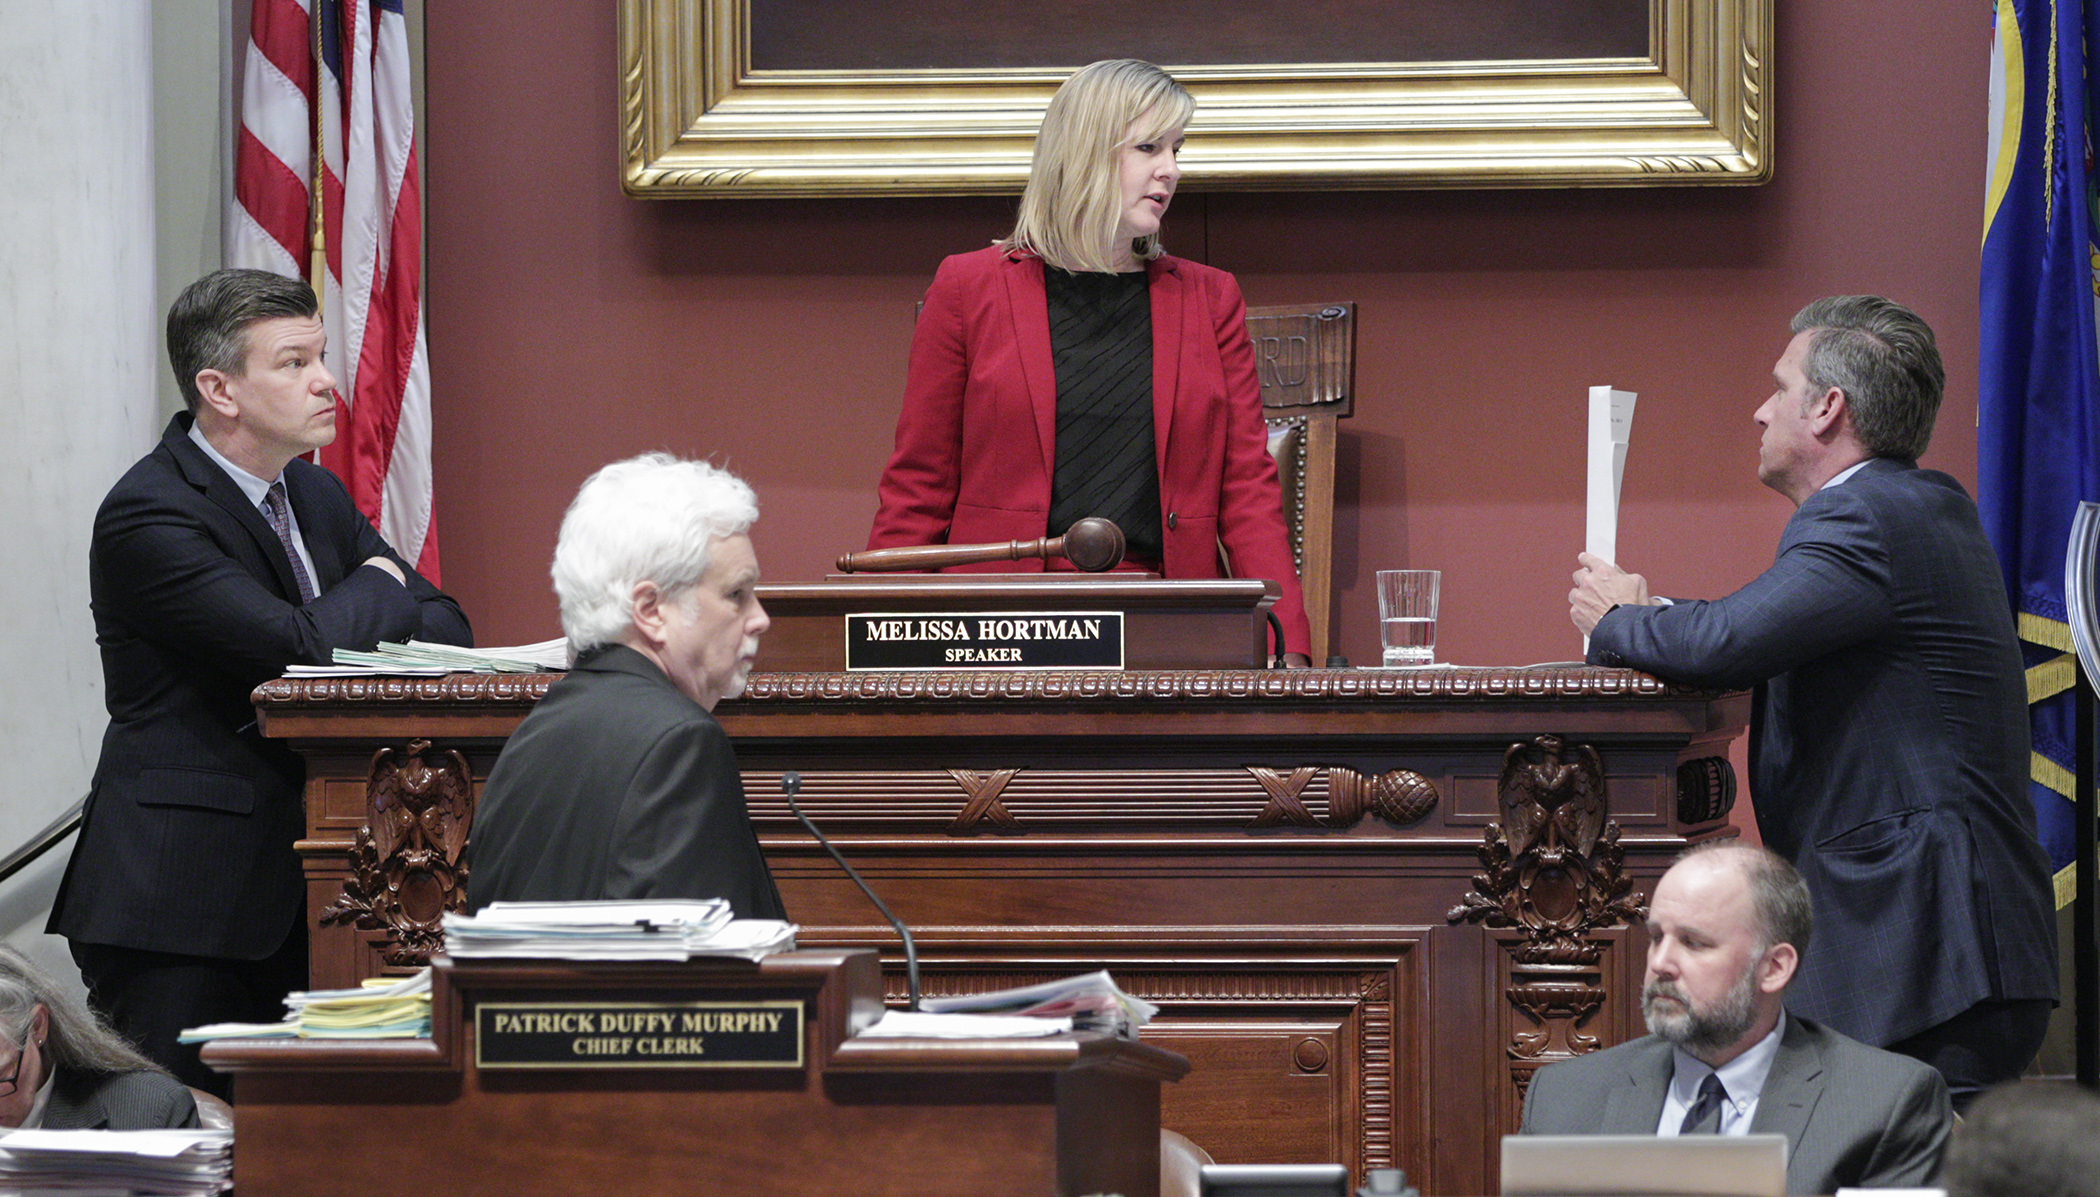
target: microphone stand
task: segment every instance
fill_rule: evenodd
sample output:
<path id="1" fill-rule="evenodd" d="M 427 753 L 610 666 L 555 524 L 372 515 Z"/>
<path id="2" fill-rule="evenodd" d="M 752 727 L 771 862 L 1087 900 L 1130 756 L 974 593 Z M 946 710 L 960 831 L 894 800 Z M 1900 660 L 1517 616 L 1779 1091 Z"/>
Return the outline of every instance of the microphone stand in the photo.
<path id="1" fill-rule="evenodd" d="M 904 951 L 908 985 L 908 1010 L 915 1012 L 920 1008 L 920 988 L 919 965 L 915 944 L 908 928 L 886 905 L 831 842 L 802 811 L 795 800 L 801 785 L 799 771 L 785 771 L 781 778 L 781 787 L 791 811 L 811 833 L 893 927 L 901 939 Z"/>

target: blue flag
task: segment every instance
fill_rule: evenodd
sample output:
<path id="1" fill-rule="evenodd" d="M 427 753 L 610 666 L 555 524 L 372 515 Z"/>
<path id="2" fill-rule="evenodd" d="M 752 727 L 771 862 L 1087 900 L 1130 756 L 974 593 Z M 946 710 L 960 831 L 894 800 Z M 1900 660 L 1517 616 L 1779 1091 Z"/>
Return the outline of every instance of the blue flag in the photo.
<path id="1" fill-rule="evenodd" d="M 2096 344 L 2095 289 L 2100 283 L 2100 244 L 2096 244 L 2092 111 L 2087 72 L 2096 26 L 2086 0 L 1995 0 L 1991 138 L 1980 290 L 1979 507 L 2002 566 L 2025 655 L 2033 737 L 2032 788 L 2042 841 L 2056 867 L 2059 905 L 2070 900 L 2075 838 L 2070 797 L 2073 787 L 2072 687 L 2075 678 L 2063 583 L 2065 555 L 2072 516 L 2079 500 L 2100 500 L 2100 344 Z"/>

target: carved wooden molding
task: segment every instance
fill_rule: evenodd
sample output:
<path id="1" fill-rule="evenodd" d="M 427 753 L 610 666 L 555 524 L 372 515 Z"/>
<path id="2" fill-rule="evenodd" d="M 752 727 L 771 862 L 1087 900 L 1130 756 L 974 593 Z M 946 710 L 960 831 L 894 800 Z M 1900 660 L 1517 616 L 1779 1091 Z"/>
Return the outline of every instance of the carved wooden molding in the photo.
<path id="1" fill-rule="evenodd" d="M 1018 833 L 1145 825 L 1237 830 L 1286 826 L 1347 831 L 1374 814 L 1398 830 L 1425 820 L 1442 801 L 1436 783 L 1409 768 L 1371 773 L 1347 766 L 1314 763 L 1288 768 L 1249 766 L 1237 769 L 1146 771 L 1139 780 L 1128 770 L 1062 770 L 1045 768 L 949 769 L 886 773 L 811 770 L 802 773 L 801 806 L 827 825 L 854 823 L 875 809 L 888 830 L 907 827 L 965 837 L 991 832 Z M 780 793 L 778 774 L 758 769 L 743 774 L 751 816 L 762 829 L 796 824 Z"/>
<path id="2" fill-rule="evenodd" d="M 1599 965 L 1605 945 L 1593 933 L 1643 919 L 1643 903 L 1624 873 L 1618 826 L 1610 820 L 1603 762 L 1594 748 L 1544 734 L 1506 749 L 1499 789 L 1502 823 L 1488 826 L 1478 855 L 1485 872 L 1474 876 L 1474 888 L 1447 916 L 1451 923 L 1472 922 L 1520 932 L 1503 944 L 1512 957 L 1507 999 L 1515 1015 L 1507 1050 L 1511 1079 L 1520 1101 L 1533 1071 L 1547 1062 L 1597 1050 L 1599 1039 L 1583 1029 L 1609 997 Z"/>
<path id="3" fill-rule="evenodd" d="M 1711 698 L 1724 692 L 1673 685 L 1634 670 L 1572 666 L 1535 669 L 1461 667 L 1433 670 L 1058 671 L 945 673 L 754 673 L 743 697 L 726 701 L 727 707 L 781 701 L 804 703 L 880 701 L 886 703 L 1054 700 L 1087 703 L 1148 705 L 1160 699 L 1246 704 L 1271 700 L 1348 702 L 1387 698 L 1534 698 L 1545 700 L 1598 697 Z M 263 684 L 251 696 L 262 709 L 308 705 L 396 706 L 535 703 L 559 675 L 453 674 L 438 678 L 280 678 Z"/>
<path id="4" fill-rule="evenodd" d="M 1366 814 L 1375 813 L 1396 826 L 1406 827 L 1420 821 L 1434 810 L 1440 798 L 1434 784 L 1417 772 L 1402 769 L 1371 776 L 1342 766 L 1325 768 L 1329 789 L 1328 815 L 1324 825 L 1337 828 L 1354 827 Z M 1307 807 L 1301 795 L 1322 769 L 1316 766 L 1300 766 L 1290 771 L 1250 766 L 1247 772 L 1258 780 L 1269 796 L 1269 802 L 1249 825 L 1253 827 L 1290 826 L 1315 827 L 1323 824 Z"/>
<path id="5" fill-rule="evenodd" d="M 368 778 L 365 824 L 360 828 L 350 860 L 351 873 L 337 899 L 319 915 L 323 926 L 347 924 L 388 933 L 381 954 L 387 965 L 420 967 L 443 946 L 442 915 L 461 907 L 468 872 L 459 859 L 467 841 L 474 803 L 470 769 L 461 752 L 433 748 L 429 741 L 417 739 L 403 749 L 383 748 L 374 754 Z"/>
<path id="6" fill-rule="evenodd" d="M 1021 830 L 1020 824 L 999 801 L 1000 791 L 1021 771 L 1012 767 L 985 772 L 956 769 L 946 770 L 969 796 L 966 805 L 949 828 L 950 834 L 968 834 L 987 824 L 1001 831 L 1014 832 Z"/>
<path id="7" fill-rule="evenodd" d="M 1289 966 L 1309 970 L 1278 973 L 1262 970 L 1227 969 L 1214 972 L 1176 970 L 1140 971 L 1110 962 L 1115 981 L 1126 993 L 1159 1006 L 1165 1018 L 1215 1006 L 1238 1007 L 1244 1012 L 1310 1006 L 1327 1008 L 1340 1018 L 1353 1012 L 1357 1021 L 1356 1052 L 1347 1065 L 1353 1069 L 1363 1129 L 1357 1170 L 1395 1167 L 1396 1120 L 1397 1017 L 1393 971 L 1389 968 Z M 1012 970 L 978 964 L 959 968 L 936 959 L 922 961 L 924 994 L 943 997 L 978 993 L 1070 977 L 1071 971 Z M 1290 1057 L 1294 1066 L 1309 1074 L 1327 1073 L 1336 1062 L 1322 1041 L 1309 1039 L 1291 1046 Z M 907 999 L 907 985 L 899 970 L 884 969 L 886 1003 L 898 1007 Z"/>
<path id="8" fill-rule="evenodd" d="M 1608 995 L 1599 982 L 1598 971 L 1578 965 L 1536 965 L 1522 970 L 1522 977 L 1507 992 L 1511 1002 L 1537 1024 L 1535 1029 L 1519 1030 L 1513 1038 L 1509 1053 L 1517 1059 L 1538 1060 L 1583 1054 L 1596 1050 L 1600 1040 L 1579 1030 L 1602 1006 Z"/>
<path id="9" fill-rule="evenodd" d="M 1731 762 L 1725 756 L 1708 756 L 1682 762 L 1677 770 L 1677 815 L 1680 823 L 1697 824 L 1720 820 L 1731 811 L 1736 797 L 1736 778 Z"/>
<path id="10" fill-rule="evenodd" d="M 1485 871 L 1473 877 L 1475 888 L 1447 916 L 1451 923 L 1476 922 L 1491 927 L 1517 927 L 1527 933 L 1513 950 L 1524 963 L 1592 963 L 1599 948 L 1586 937 L 1595 929 L 1625 925 L 1642 917 L 1642 906 L 1623 870 L 1618 826 L 1608 819 L 1604 768 L 1596 751 L 1587 745 L 1570 745 L 1558 736 L 1544 735 L 1508 747 L 1499 787 L 1502 822 L 1488 826 L 1478 854 Z"/>

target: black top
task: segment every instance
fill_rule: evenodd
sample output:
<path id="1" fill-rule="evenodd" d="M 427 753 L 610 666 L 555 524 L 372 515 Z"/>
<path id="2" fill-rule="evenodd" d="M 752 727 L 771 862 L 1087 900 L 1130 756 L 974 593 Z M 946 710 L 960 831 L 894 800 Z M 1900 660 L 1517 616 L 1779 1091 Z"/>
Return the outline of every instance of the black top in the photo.
<path id="1" fill-rule="evenodd" d="M 1164 556 L 1154 431 L 1151 314 L 1146 273 L 1072 273 L 1050 267 L 1044 272 L 1057 396 L 1056 445 L 1048 533 L 1059 537 L 1077 520 L 1095 515 L 1114 521 L 1124 533 L 1127 557 L 1156 564 Z"/>

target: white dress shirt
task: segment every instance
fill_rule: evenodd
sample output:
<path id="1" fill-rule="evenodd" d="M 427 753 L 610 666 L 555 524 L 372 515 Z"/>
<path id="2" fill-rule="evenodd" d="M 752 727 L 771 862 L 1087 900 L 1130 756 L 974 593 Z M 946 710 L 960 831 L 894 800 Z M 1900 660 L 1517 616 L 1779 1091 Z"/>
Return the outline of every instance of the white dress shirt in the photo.
<path id="1" fill-rule="evenodd" d="M 189 438 L 202 449 L 209 458 L 229 475 L 268 523 L 270 514 L 264 509 L 264 501 L 274 480 L 260 479 L 233 463 L 213 447 L 194 422 L 188 432 Z M 306 574 L 318 592 L 319 580 L 287 492 L 285 507 L 290 535 Z"/>
<path id="2" fill-rule="evenodd" d="M 1661 1136 L 1677 1136 L 1707 1074 L 1717 1074 L 1725 1092 L 1718 1133 L 1738 1137 L 1749 1134 L 1765 1080 L 1774 1061 L 1787 1020 L 1783 1009 L 1773 1030 L 1755 1044 L 1717 1070 L 1678 1048 L 1673 1053 L 1675 1064 L 1673 1076 L 1665 1097 L 1656 1133 Z"/>

